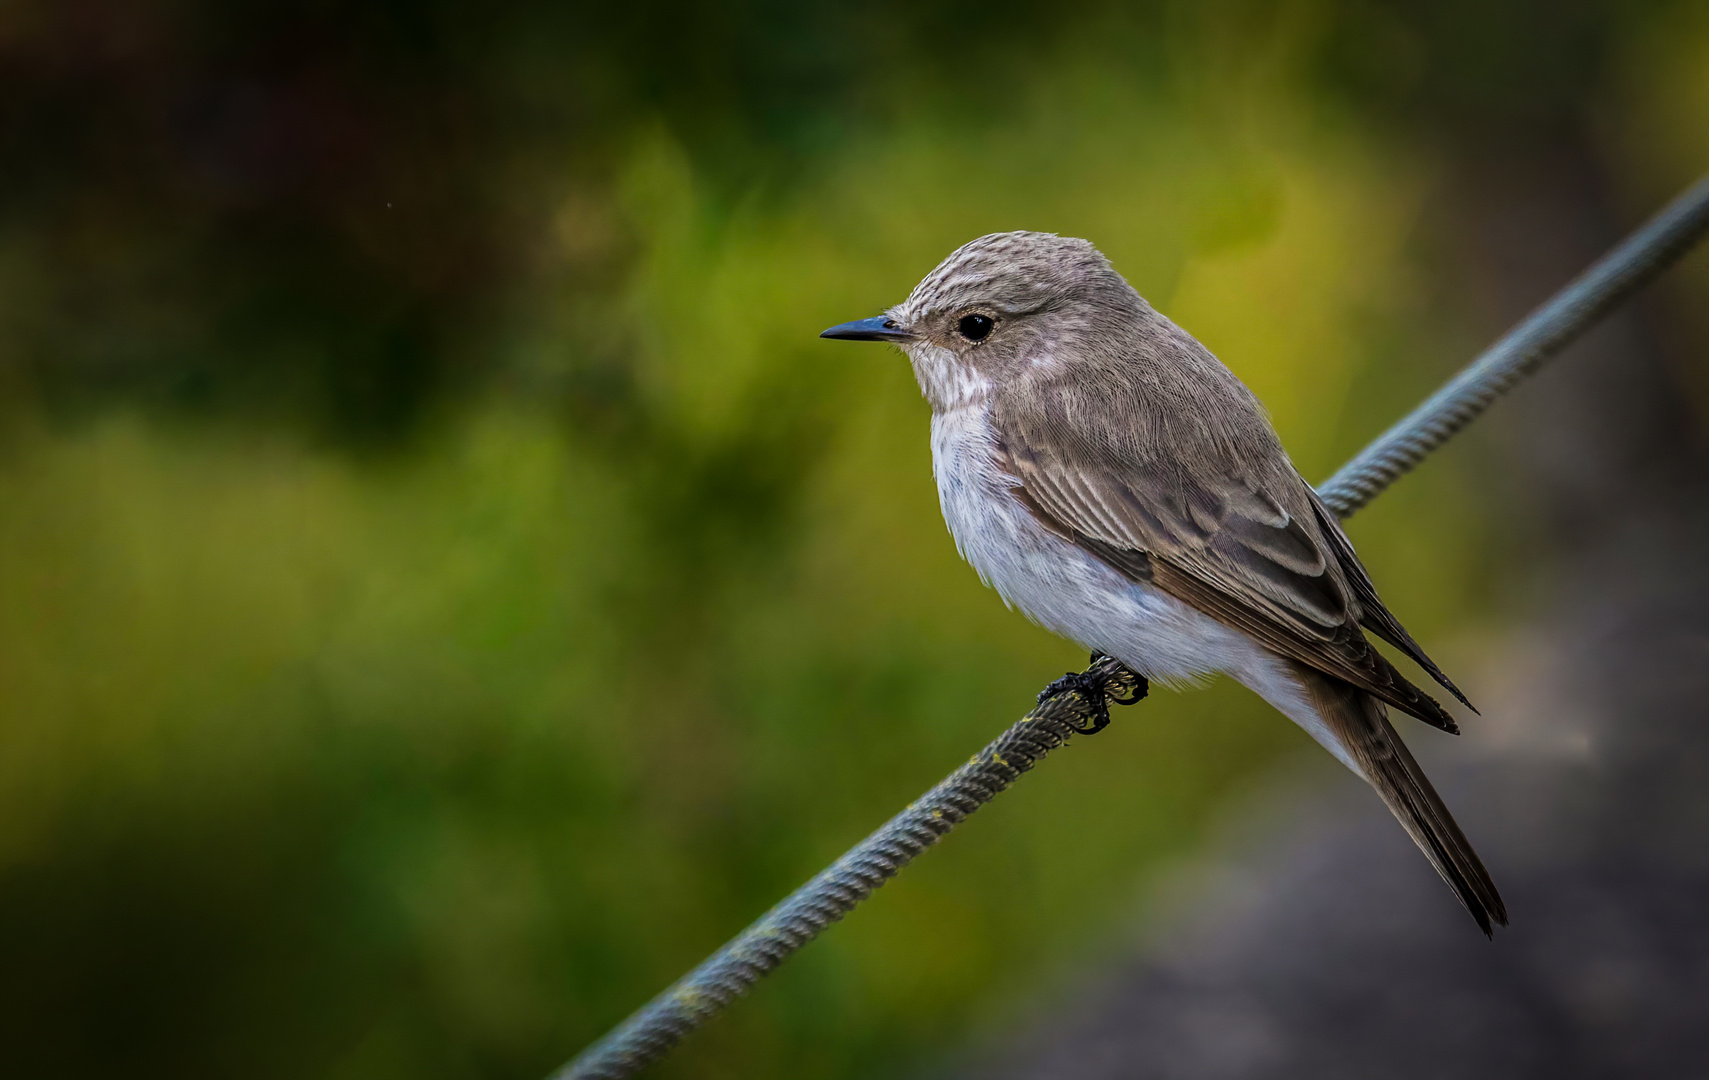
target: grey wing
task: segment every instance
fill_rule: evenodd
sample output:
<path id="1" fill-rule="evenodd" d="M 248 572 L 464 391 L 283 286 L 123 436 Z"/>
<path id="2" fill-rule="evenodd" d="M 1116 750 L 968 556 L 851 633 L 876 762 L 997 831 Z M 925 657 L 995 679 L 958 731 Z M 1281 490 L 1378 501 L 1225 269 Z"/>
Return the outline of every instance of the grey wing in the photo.
<path id="1" fill-rule="evenodd" d="M 1366 691 L 1394 707 L 1449 732 L 1458 727 L 1438 703 L 1407 681 L 1364 637 L 1360 623 L 1366 614 L 1358 590 L 1342 568 L 1341 552 L 1316 519 L 1309 487 L 1283 459 L 1279 468 L 1244 467 L 1228 462 L 1187 470 L 1179 462 L 1144 459 L 1111 451 L 1121 440 L 1097 438 L 1085 428 L 1098 420 L 1081 407 L 1071 425 L 1045 408 L 995 410 L 993 418 L 1019 484 L 1015 493 L 1044 525 L 1133 578 L 1151 584 L 1221 622 L 1246 633 L 1275 652 Z"/>
<path id="2" fill-rule="evenodd" d="M 1360 625 L 1400 650 L 1423 669 L 1439 684 L 1474 712 L 1478 712 L 1464 694 L 1429 657 L 1378 597 L 1375 587 L 1336 518 L 1322 502 L 1317 493 L 1308 486 L 1307 490 L 1320 527 L 1341 565 L 1343 573 L 1359 602 L 1361 610 Z"/>

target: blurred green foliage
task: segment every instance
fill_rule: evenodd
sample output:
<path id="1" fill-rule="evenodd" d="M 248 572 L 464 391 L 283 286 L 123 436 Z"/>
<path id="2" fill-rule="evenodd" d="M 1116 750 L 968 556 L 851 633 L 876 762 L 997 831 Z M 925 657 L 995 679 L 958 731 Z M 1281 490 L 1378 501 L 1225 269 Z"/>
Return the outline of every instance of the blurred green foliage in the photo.
<path id="1" fill-rule="evenodd" d="M 1144 293 L 1218 351 L 1263 397 L 1306 475 L 1320 477 L 1481 343 L 1430 276 L 1430 201 L 1455 137 L 1515 125 L 1599 124 L 1611 170 L 1641 200 L 1657 198 L 1704 161 L 1709 29 L 1686 5 L 1364 4 L 722 5 L 10 5 L 0 16 L 0 1070 L 10 1076 L 537 1077 L 598 1034 L 1001 730 L 1077 652 L 1011 615 L 954 556 L 930 486 L 925 405 L 893 352 L 817 342 L 823 325 L 880 311 L 961 241 L 1020 226 L 1091 237 Z M 660 1075 L 841 1077 L 914 1069 L 1123 937 L 1149 875 L 1196 844 L 1218 806 L 1303 737 L 1240 691 L 1156 696 L 1031 778 L 683 1049 Z M 1354 533 L 1392 604 L 1427 643 L 1485 617 L 1491 561 L 1457 455 L 1433 464 L 1360 520 Z"/>

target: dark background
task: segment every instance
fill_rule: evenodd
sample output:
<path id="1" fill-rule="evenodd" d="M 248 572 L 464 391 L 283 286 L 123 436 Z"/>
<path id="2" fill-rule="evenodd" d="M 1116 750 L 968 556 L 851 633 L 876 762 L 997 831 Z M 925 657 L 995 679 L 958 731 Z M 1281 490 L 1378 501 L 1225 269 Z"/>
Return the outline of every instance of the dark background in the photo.
<path id="1" fill-rule="evenodd" d="M 538 1076 L 562 1061 L 981 745 L 1079 655 L 1007 611 L 953 555 L 929 479 L 924 405 L 895 355 L 816 341 L 818 328 L 893 304 L 953 246 L 989 230 L 1035 227 L 1092 238 L 1157 306 L 1202 338 L 1260 393 L 1307 477 L 1319 478 L 1709 164 L 1709 21 L 1694 3 L 638 4 L 146 5 L 24 2 L 0 9 L 0 1071 L 17 1076 Z M 1027 781 L 683 1049 L 661 1076 L 852 1076 L 939 1069 L 1074 987 L 1073 973 L 1170 924 L 1146 899 L 1259 797 L 1309 742 L 1241 691 L 1157 697 Z M 1697 254 L 1606 331 L 1353 522 L 1352 534 L 1393 608 L 1486 710 L 1458 743 L 1406 731 L 1444 773 L 1509 738 L 1531 700 L 1505 672 L 1594 580 L 1620 612 L 1661 591 L 1607 571 L 1681 548 L 1709 403 L 1709 260 Z M 1466 796 L 1461 821 L 1505 883 L 1537 836 L 1498 832 L 1498 808 Z M 1422 909 L 1464 920 L 1392 828 L 1371 842 L 1404 857 Z M 1368 971 L 1369 950 L 1332 951 L 1331 978 Z M 1515 907 L 1516 929 L 1548 913 L 1543 889 Z M 1278 883 L 1253 890 L 1258 910 L 1292 911 Z"/>

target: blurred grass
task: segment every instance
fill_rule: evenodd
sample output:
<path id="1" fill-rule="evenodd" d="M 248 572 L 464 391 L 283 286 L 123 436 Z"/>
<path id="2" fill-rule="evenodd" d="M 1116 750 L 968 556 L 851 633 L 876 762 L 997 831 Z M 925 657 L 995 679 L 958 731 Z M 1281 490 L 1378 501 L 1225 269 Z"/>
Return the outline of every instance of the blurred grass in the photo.
<path id="1" fill-rule="evenodd" d="M 1430 149 L 1325 100 L 1294 69 L 1311 20 L 1267 32 L 1170 38 L 1180 79 L 1139 78 L 1106 55 L 1087 55 L 1016 82 L 1010 99 L 970 120 L 965 101 L 924 96 L 895 121 L 832 140 L 803 172 L 733 188 L 665 123 L 637 123 L 612 144 L 609 185 L 568 184 L 528 254 L 539 272 L 465 348 L 500 353 L 503 377 L 442 403 L 398 446 L 362 454 L 237 414 L 196 419 L 123 404 L 67 417 L 13 394 L 0 457 L 0 1027 L 0 1061 L 12 1075 L 93 1075 L 121 1061 L 150 1076 L 535 1077 L 600 1033 L 963 759 L 1024 709 L 1040 685 L 1084 657 L 1008 612 L 955 556 L 931 487 L 926 408 L 897 354 L 817 341 L 820 327 L 881 311 L 957 244 L 987 231 L 1024 227 L 1092 237 L 1144 294 L 1213 347 L 1263 397 L 1307 478 L 1318 479 L 1468 354 L 1464 326 L 1437 319 L 1417 248 L 1436 165 Z M 1233 687 L 1159 694 L 998 802 L 690 1043 L 660 1076 L 888 1076 L 1007 1016 L 1069 964 L 1107 954 L 1155 868 L 1193 848 L 1218 804 L 1305 737 Z M 1385 499 L 1353 531 L 1390 603 L 1427 644 L 1485 615 L 1490 558 L 1463 480 L 1476 452 L 1452 451 Z M 1696 114 L 1646 107 L 1638 75 L 1630 98 L 1663 143 Z M 29 283 L 29 262 L 0 259 L 4 281 Z M 1654 76 L 1697 85 L 1678 61 Z"/>

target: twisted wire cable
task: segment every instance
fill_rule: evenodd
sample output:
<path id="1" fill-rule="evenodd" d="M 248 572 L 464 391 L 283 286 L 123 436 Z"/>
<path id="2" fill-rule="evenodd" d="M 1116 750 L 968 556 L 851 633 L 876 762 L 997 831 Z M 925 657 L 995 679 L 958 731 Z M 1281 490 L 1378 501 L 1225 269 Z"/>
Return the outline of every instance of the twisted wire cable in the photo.
<path id="1" fill-rule="evenodd" d="M 1483 413 L 1494 401 L 1537 370 L 1637 290 L 1646 285 L 1694 245 L 1709 228 L 1709 178 L 1705 176 L 1521 322 L 1418 407 L 1365 448 L 1319 489 L 1325 504 L 1340 517 L 1346 519 Z"/>
<path id="2" fill-rule="evenodd" d="M 557 1072 L 550 1080 L 623 1080 L 656 1059 L 872 893 L 900 869 L 1074 735 L 1096 732 L 1106 723 L 1109 703 L 1131 704 L 1145 694 L 1145 681 L 1114 659 L 1099 656 L 1082 676 L 1061 680 L 1041 695 L 1041 703 L 961 768 L 797 890 L 718 951 Z M 1325 502 L 1339 517 L 1347 518 L 1472 421 L 1500 397 L 1681 256 L 1709 229 L 1709 177 L 1705 177 L 1540 307 L 1414 411 L 1368 446 L 1319 490 Z"/>
<path id="3" fill-rule="evenodd" d="M 663 1054 L 696 1027 L 872 893 L 901 868 L 1075 734 L 1090 734 L 1102 728 L 1110 703 L 1131 704 L 1146 694 L 1146 681 L 1110 657 L 1098 657 L 1083 675 L 1062 680 L 1073 685 L 1043 698 L 1037 706 L 972 759 L 747 928 L 733 940 L 554 1075 L 553 1080 L 620 1080 Z"/>

